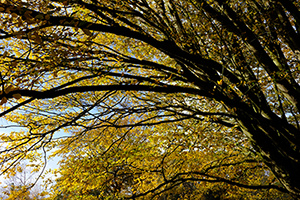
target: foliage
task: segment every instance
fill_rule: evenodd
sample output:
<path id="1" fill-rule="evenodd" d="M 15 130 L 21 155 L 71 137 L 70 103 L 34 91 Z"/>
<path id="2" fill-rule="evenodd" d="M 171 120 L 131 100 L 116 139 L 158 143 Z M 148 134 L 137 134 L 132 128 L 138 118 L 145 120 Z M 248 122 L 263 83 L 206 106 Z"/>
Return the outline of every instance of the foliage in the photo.
<path id="1" fill-rule="evenodd" d="M 93 131 L 81 138 L 80 142 L 71 146 L 68 144 L 60 149 L 68 148 L 67 152 L 60 152 L 64 156 L 57 172 L 59 177 L 53 187 L 53 196 L 64 195 L 69 199 L 110 199 L 135 198 L 148 199 L 152 198 L 161 199 L 198 199 L 220 195 L 225 199 L 263 199 L 263 197 L 277 198 L 286 196 L 268 185 L 276 184 L 275 176 L 267 175 L 269 171 L 266 166 L 259 162 L 254 154 L 249 155 L 248 144 L 241 134 L 236 138 L 237 142 L 228 141 L 224 135 L 216 133 L 212 134 L 210 129 L 207 133 L 198 124 L 191 124 L 187 128 L 187 124 L 181 122 L 177 123 L 159 125 L 152 129 L 135 129 L 125 135 L 122 141 L 112 145 L 113 141 L 111 137 L 117 138 L 120 130 L 110 129 L 99 138 L 99 131 Z M 212 147 L 211 143 L 217 143 L 216 147 Z M 251 183 L 252 187 L 246 184 Z M 121 134 L 128 130 L 123 130 Z"/>
<path id="2" fill-rule="evenodd" d="M 42 170 L 49 156 L 63 156 L 62 166 L 67 168 L 61 171 L 60 187 L 68 187 L 68 195 L 86 195 L 100 190 L 101 196 L 114 195 L 119 198 L 157 198 L 167 195 L 169 191 L 179 191 L 187 185 L 193 184 L 196 197 L 203 189 L 210 191 L 218 183 L 224 188 L 229 187 L 233 195 L 241 195 L 251 189 L 264 191 L 254 192 L 258 196 L 269 192 L 288 193 L 296 198 L 300 198 L 300 162 L 299 99 L 300 93 L 299 80 L 300 26 L 299 1 L 275 0 L 232 0 L 228 1 L 214 0 L 127 0 L 123 1 L 107 0 L 1 0 L 0 5 L 0 31 L 1 103 L 1 117 L 22 128 L 7 134 L 1 134 L 1 173 L 13 173 L 19 161 L 26 159 L 32 162 L 40 161 L 41 165 L 34 166 L 36 171 Z M 67 186 L 74 182 L 74 187 Z"/>

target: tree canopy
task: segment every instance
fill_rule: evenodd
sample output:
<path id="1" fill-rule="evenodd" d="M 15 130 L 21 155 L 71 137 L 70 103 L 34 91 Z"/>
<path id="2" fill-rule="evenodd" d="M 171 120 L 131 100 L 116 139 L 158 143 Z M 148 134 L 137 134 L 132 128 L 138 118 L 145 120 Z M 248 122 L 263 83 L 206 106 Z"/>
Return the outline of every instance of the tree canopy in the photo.
<path id="1" fill-rule="evenodd" d="M 180 196 L 191 187 L 190 195 L 200 195 L 201 188 L 212 189 L 217 184 L 230 195 L 242 195 L 252 189 L 252 195 L 263 195 L 271 191 L 280 195 L 288 194 L 295 198 L 300 198 L 300 127 L 299 122 L 300 102 L 299 70 L 300 42 L 300 2 L 288 0 L 258 0 L 254 1 L 232 0 L 126 0 L 122 1 L 108 0 L 1 0 L 0 5 L 0 68 L 0 81 L 1 117 L 11 123 L 7 127 L 19 127 L 19 129 L 2 135 L 0 153 L 1 173 L 6 174 L 14 173 L 19 162 L 23 160 L 42 163 L 32 165 L 42 172 L 50 156 L 60 156 L 64 158 L 57 185 L 68 195 L 92 198 L 108 196 L 123 198 L 167 198 L 170 191 L 177 191 Z"/>

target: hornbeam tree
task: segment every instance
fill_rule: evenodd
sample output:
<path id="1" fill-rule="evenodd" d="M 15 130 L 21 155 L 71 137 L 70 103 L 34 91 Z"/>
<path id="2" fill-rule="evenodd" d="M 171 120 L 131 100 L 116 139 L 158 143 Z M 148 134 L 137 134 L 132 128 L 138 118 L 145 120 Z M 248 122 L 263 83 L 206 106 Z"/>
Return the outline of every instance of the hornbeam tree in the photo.
<path id="1" fill-rule="evenodd" d="M 122 1 L 108 0 L 58 0 L 54 1 L 26 0 L 2 0 L 0 4 L 1 74 L 1 117 L 12 123 L 11 126 L 20 126 L 21 130 L 1 135 L 1 173 L 10 173 L 21 159 L 35 161 L 40 158 L 46 165 L 48 151 L 59 148 L 52 156 L 72 149 L 87 137 L 90 142 L 105 140 L 111 145 L 102 145 L 99 155 L 118 149 L 132 133 L 142 127 L 141 133 L 147 129 L 153 130 L 162 124 L 197 124 L 199 136 L 208 149 L 214 148 L 216 153 L 222 152 L 222 142 L 210 138 L 217 138 L 221 135 L 227 140 L 248 150 L 248 154 L 257 160 L 257 166 L 267 166 L 280 185 L 272 181 L 260 187 L 275 189 L 288 193 L 296 198 L 300 199 L 300 127 L 299 122 L 300 102 L 299 70 L 300 48 L 300 2 L 288 0 L 258 0 L 254 1 L 232 0 L 228 1 L 214 0 L 126 0 Z M 193 168 L 189 174 L 189 168 L 196 165 L 190 164 L 175 173 L 164 173 L 164 164 L 155 166 L 162 176 L 158 176 L 158 185 L 148 183 L 149 188 L 123 193 L 134 198 L 156 192 L 168 191 L 168 184 L 190 181 L 222 182 L 237 186 L 257 189 L 261 186 L 242 182 L 225 173 L 211 175 L 209 170 Z M 162 155 L 169 149 L 182 142 L 191 132 L 179 125 L 172 127 L 186 133 L 174 136 L 174 140 L 166 136 L 167 132 L 161 130 L 153 133 L 161 138 L 156 150 Z M 222 162 L 221 158 L 215 168 L 230 167 L 237 164 L 233 160 Z M 194 159 L 191 148 L 192 143 L 187 143 L 181 147 Z M 198 143 L 194 156 L 201 156 L 203 146 Z M 131 140 L 147 141 L 147 137 L 139 137 L 136 133 Z M 250 147 L 241 141 L 240 133 L 251 143 Z M 170 160 L 166 163 L 187 159 L 179 156 Z M 123 129 L 118 131 L 108 133 L 111 128 Z M 112 154 L 111 160 L 117 163 L 118 158 L 114 159 Z M 229 154 L 228 150 L 224 149 L 224 155 Z M 149 153 L 150 158 L 156 155 Z M 204 178 L 200 176 L 210 175 Z"/>

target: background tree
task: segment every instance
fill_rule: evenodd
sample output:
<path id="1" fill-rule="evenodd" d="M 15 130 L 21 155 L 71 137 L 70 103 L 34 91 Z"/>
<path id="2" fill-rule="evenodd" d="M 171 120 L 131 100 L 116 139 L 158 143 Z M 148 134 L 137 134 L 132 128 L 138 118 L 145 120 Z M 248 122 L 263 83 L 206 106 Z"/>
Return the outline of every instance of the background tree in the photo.
<path id="1" fill-rule="evenodd" d="M 299 1 L 272 1 L 208 1 L 200 0 L 176 1 L 160 0 L 155 1 L 139 0 L 118 1 L 108 0 L 25 1 L 13 0 L 0 2 L 1 22 L 1 40 L 4 45 L 1 49 L 1 102 L 3 111 L 0 116 L 27 128 L 20 132 L 2 135 L 3 148 L 1 152 L 2 173 L 14 167 L 19 160 L 26 159 L 35 160 L 41 156 L 37 150 L 42 149 L 44 153 L 57 145 L 78 142 L 92 130 L 100 130 L 96 138 L 106 134 L 105 130 L 111 127 L 128 128 L 123 134 L 111 137 L 111 145 L 122 141 L 133 127 L 148 127 L 165 123 L 198 123 L 214 136 L 220 130 L 222 134 L 228 136 L 228 140 L 238 142 L 234 136 L 243 133 L 252 144 L 247 149 L 257 155 L 257 161 L 269 167 L 272 172 L 284 188 L 272 184 L 268 187 L 291 193 L 296 198 L 300 197 L 299 128 L 299 41 Z M 61 130 L 67 131 L 66 140 L 60 139 L 57 133 Z M 166 182 L 171 181 L 177 174 L 166 178 Z M 199 136 L 207 132 L 199 131 Z M 256 186 L 248 182 L 249 187 Z M 212 146 L 216 144 L 210 141 Z"/>
<path id="2" fill-rule="evenodd" d="M 35 184 L 37 173 L 31 171 L 31 168 L 26 165 L 27 164 L 21 163 L 23 164 L 19 164 L 16 171 L 10 171 L 6 178 L 1 184 L 0 193 L 1 191 L 1 199 L 22 200 L 39 200 L 44 199 L 47 193 L 47 192 L 43 190 L 40 184 Z"/>

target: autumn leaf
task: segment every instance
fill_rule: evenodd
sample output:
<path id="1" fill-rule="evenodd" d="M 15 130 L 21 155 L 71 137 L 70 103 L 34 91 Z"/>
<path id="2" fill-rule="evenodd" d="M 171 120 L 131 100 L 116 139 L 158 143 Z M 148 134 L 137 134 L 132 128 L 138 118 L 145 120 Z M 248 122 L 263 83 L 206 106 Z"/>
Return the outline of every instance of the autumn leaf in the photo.
<path id="1" fill-rule="evenodd" d="M 92 33 L 90 30 L 86 29 L 82 29 L 85 34 L 89 36 L 93 35 L 92 34 Z"/>
<path id="2" fill-rule="evenodd" d="M 17 99 L 17 100 L 21 98 L 22 98 L 21 94 L 17 93 L 15 94 L 13 94 L 13 98 Z"/>
<path id="3" fill-rule="evenodd" d="M 7 102 L 7 98 L 6 97 L 2 97 L 0 104 L 1 105 L 5 104 Z"/>

